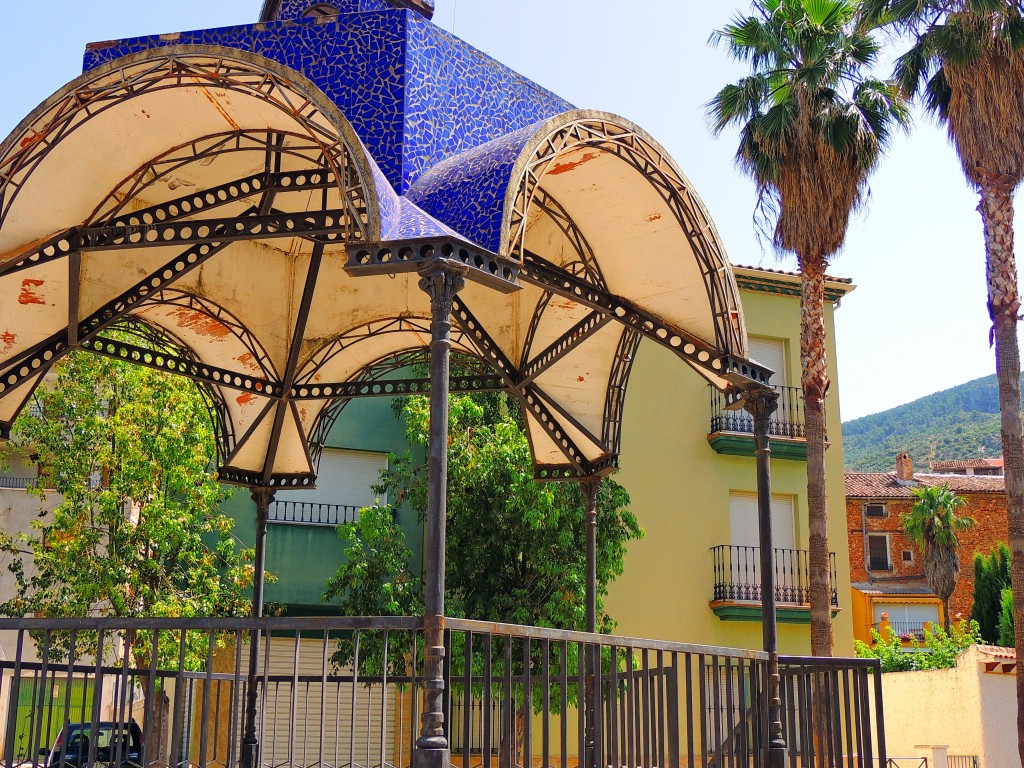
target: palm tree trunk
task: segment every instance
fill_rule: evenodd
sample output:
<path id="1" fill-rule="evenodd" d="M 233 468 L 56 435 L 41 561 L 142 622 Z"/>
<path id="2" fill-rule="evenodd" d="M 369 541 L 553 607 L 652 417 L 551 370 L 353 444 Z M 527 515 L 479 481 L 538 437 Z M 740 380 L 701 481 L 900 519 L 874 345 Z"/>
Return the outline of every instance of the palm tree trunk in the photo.
<path id="1" fill-rule="evenodd" d="M 1020 309 L 1013 241 L 1013 184 L 994 177 L 982 185 L 979 209 L 984 224 L 989 310 L 992 319 L 1000 405 L 1001 433 L 1011 552 L 1011 573 L 1015 626 L 1015 646 L 1018 659 L 1024 659 L 1024 434 L 1022 430 L 1021 366 L 1017 332 L 1018 316 Z M 1016 673 L 1018 752 L 1024 764 L 1024 665 L 1018 664 Z"/>
<path id="2" fill-rule="evenodd" d="M 801 303 L 801 381 L 804 399 L 805 429 L 807 456 L 809 548 L 809 581 L 811 653 L 815 656 L 832 656 L 834 642 L 831 618 L 831 600 L 824 456 L 825 452 L 825 421 L 824 400 L 829 384 L 827 372 L 824 300 L 825 260 L 801 255 L 799 260 L 802 280 Z"/>

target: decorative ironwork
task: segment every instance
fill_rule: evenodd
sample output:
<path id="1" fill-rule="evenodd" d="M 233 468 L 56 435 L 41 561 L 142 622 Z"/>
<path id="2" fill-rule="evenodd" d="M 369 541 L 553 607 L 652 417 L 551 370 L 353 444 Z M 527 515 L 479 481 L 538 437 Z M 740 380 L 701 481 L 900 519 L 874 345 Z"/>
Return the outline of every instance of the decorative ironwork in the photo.
<path id="1" fill-rule="evenodd" d="M 573 327 L 568 330 L 544 350 L 536 355 L 525 365 L 520 373 L 518 383 L 525 384 L 530 382 L 556 362 L 593 335 L 611 321 L 611 317 L 604 313 L 593 311 Z"/>
<path id="2" fill-rule="evenodd" d="M 740 305 L 737 290 L 726 290 L 734 284 L 723 278 L 722 266 L 728 263 L 713 234 L 713 225 L 703 207 L 693 195 L 689 185 L 663 151 L 635 130 L 606 120 L 589 118 L 577 120 L 559 127 L 541 141 L 535 154 L 523 172 L 515 200 L 509 215 L 509 253 L 526 260 L 525 237 L 531 209 L 536 202 L 541 179 L 561 154 L 578 147 L 593 147 L 614 155 L 636 169 L 659 194 L 672 211 L 689 242 L 698 264 L 715 318 L 716 345 L 718 349 L 736 351 L 746 348 L 739 321 Z"/>
<path id="3" fill-rule="evenodd" d="M 524 251 L 521 278 L 525 281 L 612 316 L 660 345 L 668 348 L 699 369 L 705 369 L 719 376 L 735 373 L 740 375 L 743 366 L 751 374 L 743 378 L 768 381 L 769 371 L 753 363 L 741 361 L 724 356 L 712 346 L 685 331 L 671 326 L 627 300 L 609 293 L 576 276 L 569 274 L 532 252 Z"/>
<path id="4" fill-rule="evenodd" d="M 721 545 L 712 548 L 714 576 L 713 601 L 741 601 L 760 602 L 762 593 L 760 570 L 760 547 Z M 809 603 L 810 585 L 808 554 L 806 550 L 774 548 L 772 554 L 776 602 L 780 604 L 805 605 Z M 831 605 L 838 608 L 838 585 L 835 552 L 830 552 L 830 575 Z"/>
<path id="5" fill-rule="evenodd" d="M 106 337 L 101 336 L 81 342 L 82 348 L 107 357 L 123 360 L 164 372 L 185 376 L 194 381 L 214 386 L 221 386 L 274 398 L 280 392 L 278 384 L 259 377 L 240 375 L 233 371 L 177 356 L 167 352 L 156 351 Z"/>
<path id="6" fill-rule="evenodd" d="M 626 390 L 634 359 L 642 337 L 637 331 L 628 328 L 623 330 L 615 356 L 609 379 L 604 412 L 602 441 L 613 453 L 618 454 L 621 438 L 622 419 L 625 403 Z"/>
<path id="7" fill-rule="evenodd" d="M 769 419 L 769 436 L 800 440 L 805 437 L 803 411 L 803 401 L 802 390 L 797 387 L 774 387 L 780 395 L 778 409 Z M 738 410 L 730 410 L 727 395 L 709 385 L 711 400 L 711 408 L 710 433 L 725 432 L 735 432 L 745 434 L 754 434 L 754 418 L 749 412 Z"/>
<path id="8" fill-rule="evenodd" d="M 466 278 L 506 293 L 518 290 L 519 264 L 453 237 L 436 237 L 394 241 L 379 244 L 353 243 L 347 245 L 348 259 L 345 268 L 348 273 L 354 276 L 385 274 L 418 271 L 432 261 L 450 262 L 466 269 Z"/>
<path id="9" fill-rule="evenodd" d="M 127 98 L 157 91 L 203 84 L 253 97 L 281 111 L 306 132 L 307 138 L 314 138 L 324 166 L 340 180 L 349 178 L 348 165 L 353 161 L 341 136 L 330 128 L 334 116 L 327 116 L 310 100 L 298 108 L 289 94 L 303 93 L 304 88 L 286 77 L 284 68 L 272 68 L 269 61 L 263 60 L 259 66 L 254 65 L 243 52 L 224 49 L 218 54 L 184 54 L 168 49 L 161 54 L 152 53 L 141 62 L 126 56 L 118 66 L 109 66 L 91 81 L 62 93 L 19 139 L 19 147 L 0 161 L 0 226 L 5 221 L 14 200 L 35 168 L 63 138 Z M 368 210 L 362 223 L 378 220 L 375 210 Z M 377 202 L 364 194 L 360 197 L 369 205 Z M 362 178 L 370 177 L 367 168 Z"/>

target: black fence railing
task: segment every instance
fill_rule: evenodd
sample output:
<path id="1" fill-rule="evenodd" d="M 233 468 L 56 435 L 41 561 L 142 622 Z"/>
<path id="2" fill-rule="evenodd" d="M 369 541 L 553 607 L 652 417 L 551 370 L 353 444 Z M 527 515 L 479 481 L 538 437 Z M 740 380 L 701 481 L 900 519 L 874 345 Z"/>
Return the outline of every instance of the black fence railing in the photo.
<path id="1" fill-rule="evenodd" d="M 947 764 L 948 768 L 979 768 L 979 758 L 975 755 L 947 755 Z"/>
<path id="2" fill-rule="evenodd" d="M 418 733 L 423 681 L 422 619 L 417 618 L 309 617 L 257 619 L 74 619 L 0 620 L 8 660 L 0 662 L 0 696 L 11 704 L 0 728 L 0 765 L 9 768 L 73 763 L 208 768 L 238 765 L 244 728 L 249 638 L 260 633 L 256 726 L 262 766 L 278 768 L 349 766 L 408 768 Z M 767 657 L 764 653 L 447 618 L 445 638 L 445 725 L 455 765 L 489 768 L 529 764 L 537 768 L 573 768 L 579 765 L 657 767 L 766 765 L 768 716 Z M 879 660 L 780 658 L 782 715 L 791 766 L 885 766 Z M 73 755 L 67 734 L 88 734 L 92 741 Z"/>
<path id="3" fill-rule="evenodd" d="M 315 525 L 337 526 L 345 523 L 358 522 L 361 506 L 285 500 L 271 502 L 268 511 L 268 521 L 273 522 Z"/>
<path id="4" fill-rule="evenodd" d="M 778 408 L 771 418 L 769 424 L 769 434 L 776 437 L 793 438 L 805 438 L 804 410 L 802 390 L 797 387 L 774 387 L 780 393 Z M 709 385 L 711 396 L 711 418 L 710 433 L 729 432 L 753 434 L 754 430 L 753 418 L 745 409 L 726 410 L 726 400 L 723 393 Z"/>
<path id="5" fill-rule="evenodd" d="M 26 489 L 37 482 L 38 477 L 17 477 L 0 475 L 0 489 Z"/>
<path id="6" fill-rule="evenodd" d="M 712 548 L 713 556 L 714 582 L 713 599 L 717 601 L 746 601 L 761 602 L 760 547 L 721 545 Z M 783 549 L 773 549 L 773 561 L 776 603 L 802 605 L 809 603 L 810 576 L 807 550 Z M 832 605 L 838 607 L 838 585 L 835 553 L 830 553 L 830 588 Z"/>

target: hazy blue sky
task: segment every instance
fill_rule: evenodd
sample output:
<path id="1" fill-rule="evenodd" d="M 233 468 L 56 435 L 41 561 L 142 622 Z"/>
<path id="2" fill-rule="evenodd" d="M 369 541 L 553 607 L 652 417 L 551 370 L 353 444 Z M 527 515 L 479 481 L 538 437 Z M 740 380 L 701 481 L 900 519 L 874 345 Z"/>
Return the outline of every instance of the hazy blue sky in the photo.
<path id="1" fill-rule="evenodd" d="M 976 195 L 966 187 L 958 162 L 942 131 L 921 117 L 911 137 L 899 137 L 872 183 L 868 211 L 853 219 L 845 251 L 834 260 L 830 273 L 852 278 L 858 287 L 837 312 L 841 407 L 843 420 L 878 411 L 995 371 L 985 301 L 983 240 Z M 649 131 L 677 160 L 712 214 L 733 263 L 795 270 L 793 260 L 780 261 L 758 243 L 752 223 L 754 188 L 733 166 L 736 137 L 731 133 L 714 140 L 706 128 L 703 106 L 722 84 L 739 77 L 744 71 L 706 43 L 709 33 L 747 3 L 664 0 L 437 0 L 436 23 L 579 106 L 606 110 L 626 116 Z M 0 75 L 5 96 L 0 112 L 0 135 L 5 135 L 37 104 L 80 72 L 83 47 L 91 41 L 253 22 L 258 18 L 262 0 L 84 0 L 79 2 L 11 3 L 0 36 Z"/>

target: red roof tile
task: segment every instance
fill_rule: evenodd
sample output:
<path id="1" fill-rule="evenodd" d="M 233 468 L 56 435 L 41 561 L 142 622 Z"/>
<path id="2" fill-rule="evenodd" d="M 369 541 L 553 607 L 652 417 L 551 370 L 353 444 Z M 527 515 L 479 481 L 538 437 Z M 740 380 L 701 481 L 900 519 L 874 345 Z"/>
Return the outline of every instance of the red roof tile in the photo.
<path id="1" fill-rule="evenodd" d="M 975 458 L 977 459 L 936 461 L 929 462 L 929 468 L 933 471 L 974 468 L 988 469 L 997 467 L 1003 468 L 1003 458 Z"/>
<path id="2" fill-rule="evenodd" d="M 848 498 L 886 498 L 895 499 L 912 498 L 911 486 L 897 484 L 895 473 L 872 473 L 846 472 L 845 477 L 845 493 Z M 944 474 L 928 473 L 914 473 L 913 477 L 918 484 L 930 486 L 948 485 L 955 493 L 1005 493 L 1004 476 Z"/>
<path id="3" fill-rule="evenodd" d="M 753 266 L 734 264 L 734 268 L 745 269 L 790 276 L 799 277 L 801 273 L 791 271 L 772 269 L 764 267 Z M 852 278 L 844 277 L 838 277 L 826 275 L 825 280 L 831 282 L 848 284 L 852 284 Z"/>

